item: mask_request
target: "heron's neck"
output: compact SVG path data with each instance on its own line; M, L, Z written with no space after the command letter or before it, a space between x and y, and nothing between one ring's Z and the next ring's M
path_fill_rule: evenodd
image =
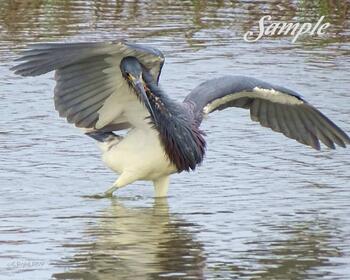
M159 133L160 139L170 160L177 168L178 172L185 170L187 171L195 169L196 165L202 162L204 156L206 143L203 137L203 134L195 123L193 118L183 105L171 99L154 83L148 83L147 95L150 101L151 106L156 119L152 119L155 127Z

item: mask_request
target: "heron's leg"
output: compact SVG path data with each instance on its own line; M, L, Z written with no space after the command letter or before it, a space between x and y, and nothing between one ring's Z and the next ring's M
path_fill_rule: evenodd
M90 197L95 198L105 198L112 197L114 192L115 191L127 185L132 183L138 179L132 174L134 173L128 172L123 172L119 177L108 190L101 194L97 194Z
M169 183L169 176L165 176L158 178L159 179L153 181L155 191L154 196L154 197L158 198L162 197L166 197L167 195Z

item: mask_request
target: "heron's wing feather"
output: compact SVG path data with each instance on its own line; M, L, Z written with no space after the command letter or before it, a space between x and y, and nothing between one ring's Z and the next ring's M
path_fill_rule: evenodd
M135 44L122 41L115 41L111 42L98 42L92 43L88 42L76 43L48 43L30 44L27 49L22 52L22 56L16 60L19 61L25 61L11 69L15 71L15 73L24 76L36 76L70 65L74 64L80 61L94 56L105 55L119 55L124 57L129 56L135 56L151 73L154 79L158 81L164 61L164 54L159 50L149 46Z
M201 84L192 91L184 100L185 104L192 108L196 120L200 123L205 115L217 110L222 110L229 107L238 107L250 110L251 120L259 122L263 126L268 127L275 131L282 133L288 137L310 146L316 149L320 149L319 140L330 148L334 149L336 144L343 147L350 143L350 139L348 135L324 115L295 92L279 86L275 86L257 79L241 76L227 76L207 81Z
M69 122L74 123L77 127L101 129L112 128L124 128L132 126L143 125L144 119L149 113L130 91L120 72L120 61L127 56L135 56L150 72L156 81L159 77L164 60L162 53L156 49L123 42L111 42L109 43L99 43L35 44L23 52L23 56L17 60L24 62L12 68L16 74L27 76L35 76L56 70L55 78L57 83L55 89L55 106L61 116L66 117Z

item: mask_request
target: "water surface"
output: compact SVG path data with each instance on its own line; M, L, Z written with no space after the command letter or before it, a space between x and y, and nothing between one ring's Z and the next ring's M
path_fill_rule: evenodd
M350 47L349 4L345 1L86 1L3 1L0 7L0 170L0 279L288 279L350 279L350 149L315 151L251 122L247 111L239 109L226 110L212 115L202 126L207 134L208 148L205 161L195 172L172 176L168 199L154 200L150 183L138 182L121 190L114 199L92 200L81 196L103 191L116 179L116 175L104 167L94 142L60 118L53 108L52 92L54 85L52 73L34 78L20 78L7 70L14 65L13 60L27 43L53 41L97 41L125 38L131 41L147 43L162 50L167 58L160 81L162 86L171 97L181 100L199 83L214 76L237 74L252 76L291 88L299 92L346 131L350 133ZM277 20L315 22L322 14L333 25L322 38L306 37L292 45L290 37L266 38L254 44L243 42L243 33L255 28L260 17L269 14Z

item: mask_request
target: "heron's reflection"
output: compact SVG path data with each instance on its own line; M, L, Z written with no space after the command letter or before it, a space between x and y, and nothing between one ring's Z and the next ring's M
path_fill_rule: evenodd
M167 279L185 279L189 277L197 279L202 279L205 262L202 243L195 241L194 235L188 230L196 226L176 216L169 213L167 199L156 199L153 207L135 208L125 207L119 200L113 200L112 205L101 213L101 221L94 225L87 228L86 235L82 238L95 241L85 244L76 245L77 252L74 257L63 261L59 265L64 272L52 275L57 279L126 279L158 279L162 276Z
M63 260L56 265L63 271L52 276L56 279L197 279L293 279L299 280L315 278L320 279L329 274L329 270L322 268L337 266L331 259L342 257L342 250L338 247L342 242L342 234L338 229L337 220L319 216L315 214L305 213L309 218L305 220L293 220L288 223L287 219L276 220L267 218L252 226L263 233L259 236L243 238L241 243L249 247L242 251L238 250L227 238L227 245L223 251L223 258L218 247L206 246L207 260L204 256L204 244L196 240L196 236L193 232L198 226L185 220L179 216L170 212L166 200L156 200L153 207L126 207L119 200L114 200L111 205L100 213L99 218L93 217L88 221L98 221L88 225L81 238L82 242L75 245L70 243L64 246L73 247L76 251L74 256ZM214 234L213 238L221 238Z

